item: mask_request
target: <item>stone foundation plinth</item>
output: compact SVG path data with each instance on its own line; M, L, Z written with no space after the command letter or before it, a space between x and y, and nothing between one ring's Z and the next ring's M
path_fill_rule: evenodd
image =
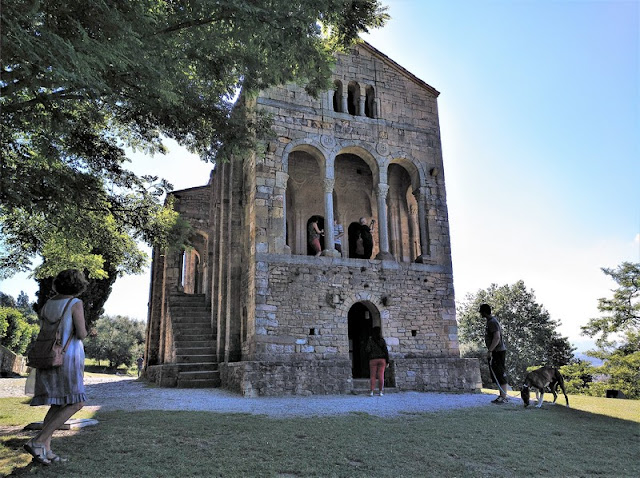
M316 395L341 394L350 392L352 387L351 370L351 364L349 360L329 361L315 361L270 362L245 361L219 364L222 387L247 397L295 395Z
M165 387L177 387L178 381L179 367L175 364L165 364L161 365L148 366L143 373L143 378L160 386Z
M394 374L397 388L401 390L408 390L438 392L474 392L479 391L482 385L478 359L468 359L444 357L442 358L414 358L394 359Z
M309 361L275 362L246 361L219 364L222 387L246 397L268 396L342 394L351 392L353 383L350 360L343 361ZM386 385L401 390L448 392L477 392L481 387L478 359L444 358L415 358L411 359L392 359L390 368L386 372Z

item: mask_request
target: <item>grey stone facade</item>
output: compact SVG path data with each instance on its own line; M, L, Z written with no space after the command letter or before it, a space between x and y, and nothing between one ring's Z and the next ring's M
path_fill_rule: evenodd
M437 107L437 91L364 42L349 54L338 56L334 77L334 89L316 99L290 84L264 91L249 105L272 114L274 136L264 141L264 151L217 166L207 186L175 192L177 210L192 223L194 248L179 255L154 251L147 348L148 376L161 377L163 367L175 371L180 352L174 343L176 294L201 295L209 308L220 385L248 396L263 395L349 393L354 379L369 376L362 345L373 326L380 326L389 347L391 362L387 382L399 389L442 391L471 391L481 387L477 360L459 358L448 219ZM373 257L354 257L356 233L354 228L360 217L375 220ZM324 230L322 257L309 256L307 227L311 218L318 217ZM344 227L342 254L333 249L334 218Z

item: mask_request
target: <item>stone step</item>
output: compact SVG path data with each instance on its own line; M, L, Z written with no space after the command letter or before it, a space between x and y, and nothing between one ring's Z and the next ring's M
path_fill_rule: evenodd
M213 354L202 354L198 355L177 355L176 359L178 363L212 363L217 362L217 357Z
M360 378L356 379L352 379L352 388L351 393L357 395L364 395L369 394L370 390L370 379L365 379ZM394 386L390 386L385 379L384 393L395 393L398 391ZM377 382L375 392L377 395L378 387L377 389Z
M172 314L172 321L175 325L184 327L191 326L205 326L212 327L211 320L210 316L202 317L187 316L181 317Z
M176 353L178 356L189 355L213 355L215 352L215 348L210 343L206 346L200 347L189 346L183 347L176 346Z
M211 310L208 308L184 308L172 306L171 309L171 313L173 317L198 317L205 318L203 317L211 318Z
M212 328L210 324L174 324L173 329L175 333L185 335L202 335L207 333L211 334L213 332Z
M183 301L198 300L202 301L206 298L205 294L191 294L177 293L175 294L171 294L170 297L171 300L185 300Z
M219 379L220 373L218 370L208 370L186 371L182 371L182 369L179 373L179 378L186 380L193 380L197 379L200 380L214 380Z
M174 337L176 347L187 347L192 346L196 347L209 345L213 346L217 345L216 336L212 334L204 334L186 335L176 334Z
M174 342L177 349L191 348L210 347L214 347L215 349L216 341L213 339L204 339L200 336L193 336L193 338L188 338L183 336L178 341L177 338Z
M220 387L220 379L183 379L179 377L177 385L178 388L216 388Z
M217 362L208 362L206 363L180 363L176 364L178 367L179 373L188 372L218 372L218 366Z

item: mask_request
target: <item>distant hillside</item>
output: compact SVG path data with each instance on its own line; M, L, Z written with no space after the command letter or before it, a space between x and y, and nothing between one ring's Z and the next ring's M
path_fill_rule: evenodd
M584 361L589 362L594 366L601 366L603 363L603 361L599 359L592 357L589 356L583 353L575 353L574 356L577 359Z

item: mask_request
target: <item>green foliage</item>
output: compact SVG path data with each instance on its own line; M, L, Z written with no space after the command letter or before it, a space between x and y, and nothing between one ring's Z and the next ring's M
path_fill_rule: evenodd
M135 359L144 352L145 330L143 323L123 316L103 316L95 322L95 335L93 332L85 341L85 352L87 357L97 360L108 360L110 367L117 367L122 364L131 366L135 363Z
M611 299L603 298L599 299L598 309L604 316L590 319L587 325L582 327L582 333L591 337L601 334L598 340L605 343L609 335L630 330L635 331L640 330L640 263L623 262L617 269L602 268L603 272L614 280L618 286Z
M508 351L506 363L510 383L515 385L523 382L528 367L542 364L557 367L568 364L573 356L574 349L565 337L560 336L556 330L560 322L552 320L545 308L536 302L534 292L527 290L523 281L510 285L499 286L492 284L487 290L480 290L475 294L470 294L457 306L460 342L468 356L479 357L484 384L489 374L486 362L486 349L484 338L486 321L478 312L480 304L487 303L492 306L492 314L496 316L502 325L504 337Z
M13 352L17 354L24 354L28 346L31 342L36 337L40 326L30 323L21 311L15 308L5 307L0 307L0 344L6 347Z
M588 361L576 360L559 368L564 379L566 388L569 394L577 394L588 393L598 369L592 365Z
M162 138L171 138L208 161L219 160L221 147L230 155L254 146L253 134L266 131L269 119L259 114L248 115L234 102L239 90L248 98L258 90L289 82L303 84L311 95L328 89L334 50L348 46L362 32L382 25L388 17L377 0L271 0L263 2L200 0L184 2L157 0L114 2L69 0L64 2L17 0L2 4L2 73L0 77L2 120L0 135L0 277L31 269L32 258L39 254L44 260L34 273L42 281L71 266L87 271L103 294L109 291L118 274L140 272L148 259L136 244L137 240L161 247L182 247L189 226L178 218L170 204L160 205L160 198L173 188L169 183L152 176L138 177L126 169L126 149L165 154ZM94 321L107 297L83 297ZM48 288L39 292L39 305L47 298Z
M640 398L640 332L636 332L630 330L625 333L621 343L614 341L609 342L599 341L599 350L587 352L589 355L603 360L603 365L597 369L598 373L605 376L606 380L603 383L603 387L607 389L614 389L622 391L629 398ZM592 394L595 394L595 390L591 390ZM598 393L602 392L598 389Z
M13 308L17 307L17 303L15 299L10 295L0 292L0 306L5 307L13 307Z
M603 315L598 318L591 318L587 325L582 327L582 333L591 337L598 336L596 343L599 348L595 351L591 351L587 354L605 361L597 371L606 377L605 381L593 385L588 392L592 394L604 394L604 389L615 389L623 391L628 398L640 398L640 263L624 262L615 269L602 268L603 272L614 280L618 286L613 292L613 298L599 298L598 309ZM619 338L619 341L611 340L612 336Z

